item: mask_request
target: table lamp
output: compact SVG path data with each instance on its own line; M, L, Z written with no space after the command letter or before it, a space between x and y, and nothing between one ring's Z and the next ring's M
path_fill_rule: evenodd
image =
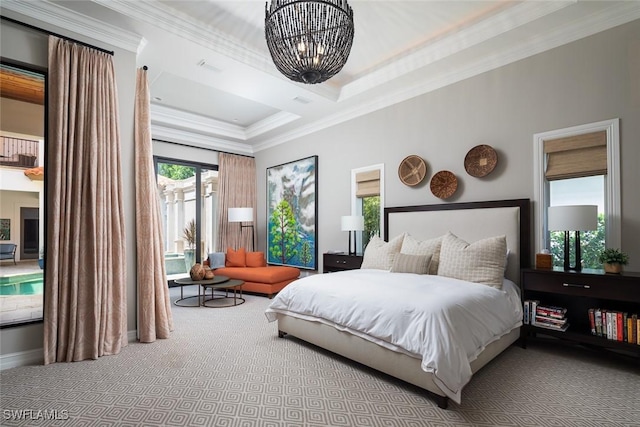
M364 231L364 216L341 216L341 231L349 231L349 255L355 255L357 250L356 235L356 231ZM352 240L351 238L353 232L353 252L352 249Z
M597 205L567 205L565 206L553 206L548 208L548 231L564 231L564 267L565 271L574 270L580 272L582 268L580 238L580 231L589 231L597 229ZM571 268L569 249L570 242L569 235L570 230L575 232L575 266Z

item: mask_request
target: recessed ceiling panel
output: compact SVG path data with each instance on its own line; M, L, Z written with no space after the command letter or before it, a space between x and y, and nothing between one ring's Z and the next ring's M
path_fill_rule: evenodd
M278 110L250 100L169 73L163 73L151 83L150 90L152 98L150 102L161 105L167 105L180 110L208 117L214 117L218 120L245 127L249 126L279 112Z

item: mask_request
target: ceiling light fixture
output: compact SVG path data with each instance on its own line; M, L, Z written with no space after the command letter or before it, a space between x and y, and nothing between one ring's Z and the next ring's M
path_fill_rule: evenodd
M353 11L346 0L272 0L266 4L265 33L266 42L276 68L289 79L298 82L313 84L324 82L339 72L347 61L352 45L354 34Z

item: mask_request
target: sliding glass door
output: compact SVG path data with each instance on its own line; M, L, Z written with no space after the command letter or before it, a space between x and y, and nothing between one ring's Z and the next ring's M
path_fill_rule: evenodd
M217 193L218 177L217 166L200 164L156 157L156 166L158 189L163 220L163 229L165 245L165 262L168 279L172 280L187 274L195 262L202 263L213 250L217 231Z

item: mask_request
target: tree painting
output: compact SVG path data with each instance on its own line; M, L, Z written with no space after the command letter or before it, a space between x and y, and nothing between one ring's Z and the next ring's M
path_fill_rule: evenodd
M312 156L307 158L277 166L267 168L267 217L268 221L267 252L267 260L269 264L288 265L306 269L317 269L317 248L316 243L317 213L316 199L317 187L317 156Z

